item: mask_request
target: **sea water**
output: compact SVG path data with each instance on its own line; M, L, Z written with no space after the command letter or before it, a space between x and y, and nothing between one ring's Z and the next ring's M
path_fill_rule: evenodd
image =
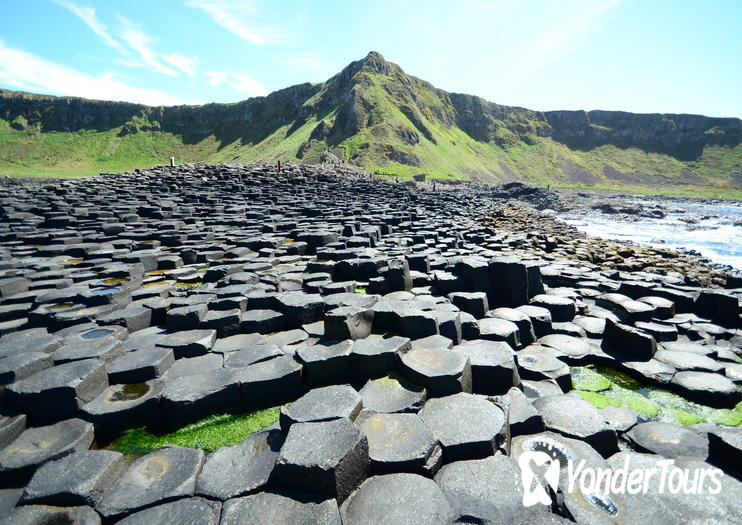
M656 247L695 250L716 263L730 266L738 270L742 270L742 206L735 204L709 204L678 201L658 201L644 199L633 202L641 206L660 204L667 208L667 217L659 219L637 217L635 221L629 222L618 220L610 215L597 215L578 218L573 216L566 216L564 220L586 234L603 239L626 240ZM698 221L691 226L680 220L685 217L693 217ZM684 214L673 210L685 210ZM707 214L715 217L703 218Z

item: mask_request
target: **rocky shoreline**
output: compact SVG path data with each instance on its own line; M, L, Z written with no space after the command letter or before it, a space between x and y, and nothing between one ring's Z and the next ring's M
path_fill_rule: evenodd
M0 523L247 523L256 516L274 523L390 523L733 523L739 515L742 405L740 279L696 255L595 240L536 208L556 210L566 199L545 189L389 182L342 166L186 165L155 168L74 181L0 180L0 509ZM656 480L639 494L606 494L560 482L546 505L524 506L519 459L532 452L545 452L566 480L568 460L615 472L629 463L647 469L667 458L694 476L719 468L721 491L692 497L662 490ZM128 430L146 425L156 433L175 430L219 414L242 414L276 407L276 423L207 454L201 446L167 446L134 458L106 445ZM656 420L641 398L605 405L611 382L590 375L591 366L619 372L672 396L707 407L708 419Z

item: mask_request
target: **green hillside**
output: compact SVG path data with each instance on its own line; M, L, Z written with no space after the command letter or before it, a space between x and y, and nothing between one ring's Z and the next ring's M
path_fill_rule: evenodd
M742 122L738 119L725 119L688 115L646 115L601 111L565 111L543 112L498 105L473 96L445 92L407 74L373 51L321 85L304 84L234 104L210 104L203 106L150 107L142 105L45 96L0 90L0 175L72 175L125 170L165 163L173 155L181 162L239 162L270 161L315 162L329 147L345 160L379 173L406 177L421 173L441 179L468 179L491 183L519 180L542 184L733 195L742 195Z

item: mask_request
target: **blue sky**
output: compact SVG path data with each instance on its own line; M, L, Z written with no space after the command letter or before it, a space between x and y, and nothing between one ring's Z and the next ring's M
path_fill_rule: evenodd
M321 82L374 49L409 72L445 90L475 94L495 102L537 109L600 109L742 117L742 0L464 0L274 1L245 0L0 0L0 87L43 93L159 104L232 102L303 82Z

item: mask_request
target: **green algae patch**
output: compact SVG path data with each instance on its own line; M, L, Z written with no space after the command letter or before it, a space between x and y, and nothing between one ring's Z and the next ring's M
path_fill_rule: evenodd
M354 292L357 294L366 295L367 293L367 291L365 287L355 287Z
M123 432L121 436L109 445L109 449L118 451L130 456L139 456L147 454L166 445L175 445L184 447L201 449L208 453L222 447L236 445L254 433L275 423L279 418L280 406L248 413L236 414L214 415L166 434L158 434L153 432L145 427L130 429Z
M604 395L598 393L587 391L577 391L582 398L595 406L600 409L603 409L609 406L620 407L621 403Z
M742 413L736 410L722 409L717 411L709 417L708 421L712 423L734 427L742 425Z
M613 384L610 380L594 370L587 367L574 367L571 372L572 384L574 389L579 391L596 392L604 391L610 389Z
M660 416L661 410L657 404L637 394L636 396L627 398L625 404L627 408L639 416L646 419L656 419Z
M624 406L644 420L658 420L690 426L700 423L708 422L733 427L742 426L742 402L733 409L717 409L695 403L662 388L642 384L625 373L609 368L589 365L585 367L572 367L571 372L573 387L581 397L598 408L602 409L608 406Z

